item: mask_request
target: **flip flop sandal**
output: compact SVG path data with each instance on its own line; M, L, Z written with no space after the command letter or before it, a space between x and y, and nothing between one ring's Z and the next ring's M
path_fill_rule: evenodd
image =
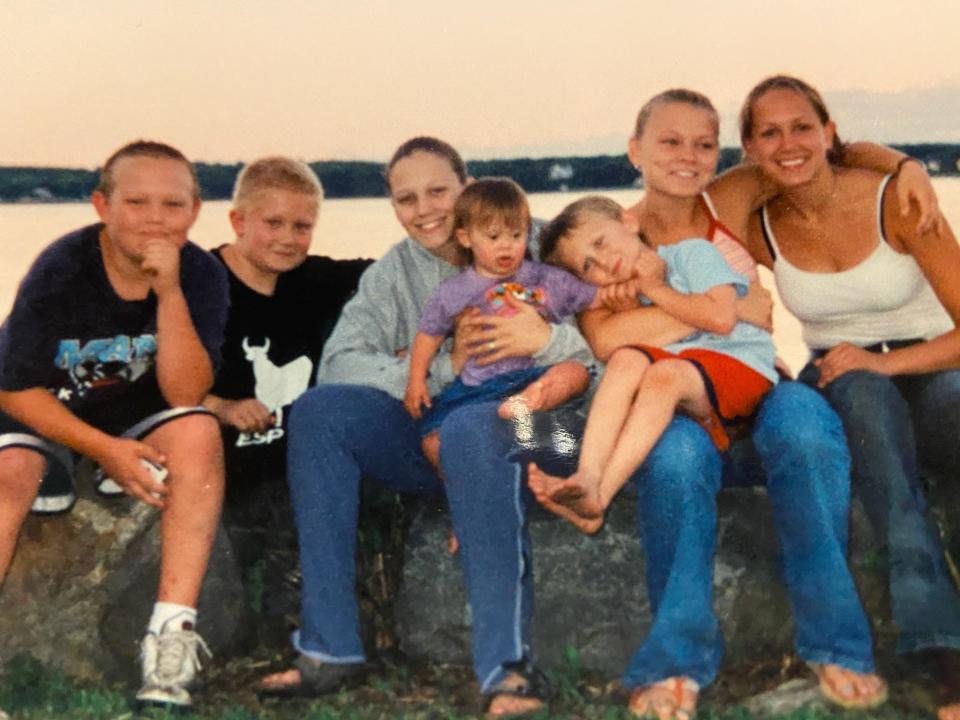
M520 678L520 682L508 686L502 685L495 688L488 694L484 709L485 717L501 719L517 718L536 714L546 709L551 693L549 681L544 673L533 666L528 662L504 664L504 668ZM490 707L496 699L502 697L516 699L532 699L540 701L539 705L518 712L501 714L490 714Z
M858 696L851 697L842 693L835 681L824 671L825 665L814 663L807 663L810 668L818 678L820 691L827 700L845 709L864 710L878 707L886 702L888 698L888 689L886 683L881 680L882 686L874 695ZM855 672L849 670L843 669L848 672Z
M676 720L692 720L696 713L697 703L700 687L697 682L687 676L678 676L664 679L643 687L635 689L631 694L628 708L634 716L654 718L658 717L654 705L656 698L666 698L673 702L674 710L670 716Z
M317 663L299 655L292 665L300 672L300 681L279 686L258 686L256 692L258 699L279 698L315 697L353 686L361 682L368 670L365 664L352 663L348 664Z

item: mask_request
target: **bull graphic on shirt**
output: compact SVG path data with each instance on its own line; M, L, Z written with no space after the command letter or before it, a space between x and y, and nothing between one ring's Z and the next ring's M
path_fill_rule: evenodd
M240 433L237 440L237 446L266 444L278 439L284 435L282 424L282 408L291 403L308 388L313 368L311 360L305 356L301 356L281 366L276 365L269 358L270 339L266 338L263 345L251 345L248 337L244 337L241 344L246 358L251 363L255 380L254 396L275 415L275 425L261 433Z

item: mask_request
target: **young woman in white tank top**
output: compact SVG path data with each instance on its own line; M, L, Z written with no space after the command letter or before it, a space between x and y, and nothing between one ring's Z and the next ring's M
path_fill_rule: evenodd
M872 644L869 627L846 563L846 523L831 524L839 505L847 501L846 451L835 415L820 396L795 382L781 382L769 393L754 428L756 453L731 453L730 462L712 462L704 456L718 452L709 442L699 445L701 431L675 423L667 431L663 447L684 447L684 454L664 452L665 461L653 457L643 478L640 502L648 553L647 577L650 595L672 611L656 614L654 626L625 673L623 684L632 689L630 708L637 715L650 713L692 716L700 688L711 681L719 664L713 636L702 628L714 626L711 607L689 602L689 595L709 597L713 565L692 563L690 557L712 557L715 486L766 481L776 515L802 520L778 526L798 636L797 653L806 660L823 663L816 667L825 694L846 706L865 708L881 703L887 694L883 681L872 673ZM629 210L653 245L666 245L697 236L712 241L733 268L756 281L756 262L738 239L750 215L769 194L757 168L741 168L712 182L717 160L718 115L704 96L687 90L670 90L654 97L640 110L629 146L630 161L644 174L645 196ZM595 353L603 359L623 344L667 344L685 337L691 329L656 308L636 308L637 289L629 282L622 284L624 307L620 312L587 311L580 323ZM738 308L739 319L761 325L769 322L770 298L755 281ZM892 172L901 156L883 147L862 145L850 154L854 161ZM670 503L659 495L666 488L686 498L675 513L661 518L671 529L660 528L661 516L651 508ZM683 552L677 552L662 540L678 525L686 528ZM927 198L931 191L925 173L911 167L915 191ZM668 576L686 578L666 589L657 584ZM740 459L758 456L763 468ZM809 588L831 588L829 598ZM805 550L814 545L821 551L815 558ZM713 475L703 475L705 465L716 469ZM811 442L791 443L801 435Z
M931 231L918 233L915 212L904 215L891 199L898 181L869 172L837 168L827 159L835 140L835 128L818 93L800 80L779 76L764 81L749 94L741 116L741 134L747 154L780 191L760 212L751 229L751 247L773 271L783 302L803 323L804 337L814 356L799 378L819 388L842 417L852 455L854 484L878 532L886 534L890 562L892 607L900 653L923 652L940 657L947 672L942 684L954 692L939 711L943 720L960 718L960 609L960 597L951 579L938 535L927 521L919 468L956 476L960 463L960 295L960 246L942 217Z

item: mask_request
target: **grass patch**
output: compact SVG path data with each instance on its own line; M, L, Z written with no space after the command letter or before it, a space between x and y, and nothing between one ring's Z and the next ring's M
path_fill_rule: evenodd
M175 713L154 709L140 713L134 705L131 689L86 684L49 670L30 658L16 657L0 677L0 706L18 720L135 720L187 720L191 718L221 720L471 720L483 717L475 681L467 668L438 665L416 668L405 665L388 665L375 673L364 687L331 695L322 699L258 702L250 689L259 672L250 672L248 658L210 673L205 687L197 693L198 706L195 712ZM555 690L550 709L532 717L542 720L625 720L631 717L626 709L626 694L580 671L579 655L571 647L562 666L549 674ZM713 688L707 690L698 720L752 720L752 716L741 706L718 707L719 695ZM866 714L805 707L782 717L786 720L865 720ZM869 714L878 720L929 720L930 715L922 712L907 713L892 703Z

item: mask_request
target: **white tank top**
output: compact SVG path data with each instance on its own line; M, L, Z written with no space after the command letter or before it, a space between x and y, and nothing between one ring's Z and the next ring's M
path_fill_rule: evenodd
M802 323L804 342L812 349L829 349L845 341L862 347L893 340L918 339L928 340L953 329L954 323L939 301L912 255L895 252L884 237L882 221L883 193L891 176L886 176L879 184L877 199L877 245L867 258L851 268L837 272L811 272L794 267L778 250L765 205L762 209L762 228L772 256L775 281L783 303Z

